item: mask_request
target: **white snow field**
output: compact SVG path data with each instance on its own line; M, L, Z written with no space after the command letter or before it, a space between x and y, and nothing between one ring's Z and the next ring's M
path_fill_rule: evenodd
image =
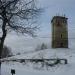
M28 59L33 58L43 58L41 57L46 58L66 58L68 60L68 64L61 64L60 66L60 64L53 67L50 67L49 65L48 70L46 67L42 68L39 68L39 65L37 65L30 63L27 62L26 64L24 63L14 62L10 61L12 62L3 62L2 65L1 71L2 75L11 75L11 69L15 69L16 73L15 75L75 75L75 50L71 49L67 49L63 48L64 49L48 49L41 51L31 53L19 55L8 58L4 58L9 60L14 59L26 59L30 58Z
M39 39L35 38L30 38L32 39L25 38L21 36L21 37L16 36L12 36L11 38L10 36L10 40L7 36L5 44L13 49L12 50L12 51L15 56L8 58L4 58L9 60L14 59L27 59L34 58L32 59L45 58L64 58L68 60L68 64L61 64L61 65L59 64L53 67L50 67L50 66L47 68L48 67L40 68L40 64L37 65L32 63L27 62L25 65L25 63L13 62L3 62L1 68L1 75L12 75L11 73L11 69L15 69L16 73L15 71L16 74L14 75L75 75L75 39L69 39L69 47L68 49L64 48L61 49L61 48L52 49L51 46L51 39L49 38L37 38ZM44 42L50 46L49 49L37 51L34 51L34 48L39 44L43 43ZM18 52L22 54L20 55L16 55Z

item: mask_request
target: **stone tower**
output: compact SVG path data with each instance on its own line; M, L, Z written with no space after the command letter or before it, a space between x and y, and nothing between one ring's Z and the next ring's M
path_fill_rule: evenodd
M51 21L52 25L52 48L68 48L68 27L67 20L67 19L69 19L64 16L54 16Z

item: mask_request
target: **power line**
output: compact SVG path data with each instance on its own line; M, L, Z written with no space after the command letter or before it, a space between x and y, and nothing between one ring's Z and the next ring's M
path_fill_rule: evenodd
M35 37L38 38L53 38L51 37ZM69 39L75 39L75 37L71 37L73 38L67 38ZM66 38L62 38L65 39L66 39Z

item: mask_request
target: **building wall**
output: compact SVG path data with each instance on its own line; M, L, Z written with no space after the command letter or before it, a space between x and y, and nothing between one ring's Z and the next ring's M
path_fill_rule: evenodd
M52 48L68 48L68 29L67 18L60 16L54 16L51 22L52 24Z

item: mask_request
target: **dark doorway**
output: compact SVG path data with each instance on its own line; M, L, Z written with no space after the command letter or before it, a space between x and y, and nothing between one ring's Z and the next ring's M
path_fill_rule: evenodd
M60 47L63 47L63 43L62 44L61 42Z

